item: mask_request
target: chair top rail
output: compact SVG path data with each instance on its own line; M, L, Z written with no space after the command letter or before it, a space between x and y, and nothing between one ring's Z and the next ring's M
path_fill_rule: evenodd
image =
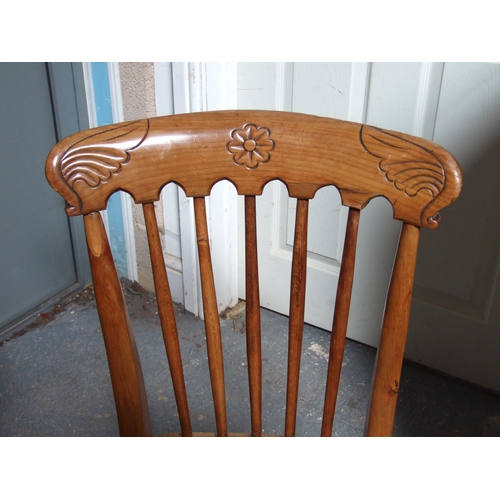
M258 196L269 181L279 179L287 185L290 196L303 199L312 199L319 188L329 185L338 187L344 205L361 210L373 197L383 196L393 204L395 218L415 225L433 228L439 225L439 211L454 201L460 192L462 181L460 168L451 154L441 147L427 140L356 123L289 112L267 111L217 111L152 118L100 127L77 133L60 142L49 154L46 165L46 174L49 182L67 201L67 214L72 215L86 214L104 209L111 194L119 190L128 191L137 204L159 200L161 189L171 181L180 185L188 196L198 197L207 196L216 182L225 178L234 184L239 194Z

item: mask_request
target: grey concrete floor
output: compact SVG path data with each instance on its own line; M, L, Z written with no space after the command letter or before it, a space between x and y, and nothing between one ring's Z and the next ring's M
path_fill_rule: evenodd
M118 436L118 429L104 346L91 289L87 289L39 318L37 322L15 336L0 342L0 436ZM500 396L440 375L410 363L404 364L394 432L394 436L500 436ZM124 288L144 373L154 434L161 434L180 431L154 297L128 282ZM282 435L284 427L288 318L262 309L263 365L263 425L265 433ZM176 313L193 427L194 431L215 431L215 426L207 364L203 322L177 308ZM344 359L333 436L362 436L376 350L348 340ZM317 436L320 432L329 336L327 332L306 325L304 333L297 430L299 436ZM244 314L221 321L223 339L229 432L250 432Z

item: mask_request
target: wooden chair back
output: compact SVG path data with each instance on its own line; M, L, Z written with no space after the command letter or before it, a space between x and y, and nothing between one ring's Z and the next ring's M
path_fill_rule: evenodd
M223 179L231 181L245 201L246 297L246 334L251 411L251 435L260 437L262 426L262 372L257 240L256 199L270 180L280 179L297 202L290 297L289 340L285 428L285 436L295 435L302 337L304 324L308 213L309 201L321 187L332 185L338 187L343 205L350 207L333 322L322 424L322 436L331 436L349 313L360 212L374 196L383 196L393 205L395 218L403 224L389 291L377 359L367 425L367 435L391 435L392 431L409 316L420 227L435 228L439 223L438 211L455 200L461 190L461 172L455 160L446 150L426 140L355 123L286 112L221 111L153 118L101 127L74 134L56 145L47 159L46 172L49 184L66 199L68 216L83 215L96 299L107 352L121 435L132 436L151 435L151 426L141 366L116 269L99 210L105 209L109 196L117 190L124 190L143 206L160 318L177 403L182 435L193 435L175 318L153 203L159 200L162 188L171 181L181 186L194 203L209 365L218 436L228 436L222 344L205 209L205 200L215 183Z

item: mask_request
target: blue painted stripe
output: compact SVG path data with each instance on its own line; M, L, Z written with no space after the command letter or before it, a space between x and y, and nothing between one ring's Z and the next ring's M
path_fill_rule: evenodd
M128 276L128 270L126 258L125 237L121 199L119 192L112 195L109 200L107 210L109 235L111 248L118 272L120 276ZM108 69L107 63L96 62L92 62L91 67L95 106L98 126L113 124L113 118L109 80Z
M92 81L93 85L95 106L98 126L108 125L113 123L110 89L107 63L97 63L91 63Z

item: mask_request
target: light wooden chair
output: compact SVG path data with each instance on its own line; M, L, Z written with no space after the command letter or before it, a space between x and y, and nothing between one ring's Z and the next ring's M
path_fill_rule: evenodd
M371 436L391 436L410 310L415 265L420 227L435 228L439 223L438 211L455 200L461 190L461 171L455 160L446 150L426 140L365 125L293 113L248 111L222 111L153 118L97 128L71 135L55 146L47 159L46 174L51 186L65 198L69 216L83 215L96 299L107 352L121 436L151 435L151 427L142 371L121 288L100 214L112 193L121 189L131 194L136 203L143 205L161 324L177 403L182 435L191 436L192 431L177 330L153 203L159 199L161 189L169 182L176 182L194 202L209 364L218 436L228 436L221 334L210 254L204 199L217 181L228 178L245 197L246 265L246 333L251 411L251 436L261 436L262 393L260 316L256 226L256 199L268 181L279 179L286 183L291 197L297 198L297 203L290 297L289 339L285 434L292 437L295 432L302 336L304 323L308 206L318 189L328 185L336 186L349 213L333 323L322 427L322 436L331 436L345 340L353 277L357 234L360 212L374 196L383 196L393 204L395 219L402 220L403 224L389 291L376 365L366 433Z

